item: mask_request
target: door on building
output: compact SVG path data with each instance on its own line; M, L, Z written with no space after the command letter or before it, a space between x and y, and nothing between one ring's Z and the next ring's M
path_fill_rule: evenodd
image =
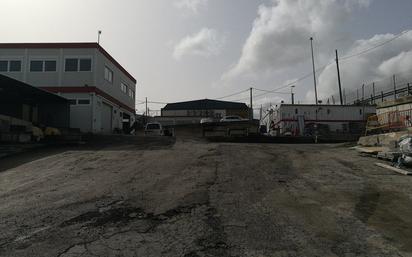
M112 133L112 111L113 107L105 103L102 103L101 121L101 125L102 133L108 134Z

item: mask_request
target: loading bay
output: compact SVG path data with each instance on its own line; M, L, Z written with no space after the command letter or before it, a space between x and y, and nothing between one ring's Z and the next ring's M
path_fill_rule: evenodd
M199 139L183 138L136 138L109 144L86 145L79 147L47 148L10 157L0 160L0 256L46 256L61 257L180 256L184 257L221 256L239 257L244 256L412 256L412 177L404 176L375 166L373 159L363 157L343 144L302 145L210 143Z

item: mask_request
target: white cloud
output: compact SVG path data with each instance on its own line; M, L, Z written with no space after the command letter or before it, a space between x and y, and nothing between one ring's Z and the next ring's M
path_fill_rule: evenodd
M175 6L180 9L185 9L189 10L194 13L198 13L199 9L206 6L208 2L208 0L178 0L175 2Z
M216 30L207 28L203 28L197 33L188 36L182 39L174 48L173 57L178 60L184 56L188 56L190 55L195 56L208 57L219 54L224 44L224 38L220 36Z
M252 30L243 47L241 56L235 66L223 75L223 79L232 79L244 75L278 71L293 67L306 61L310 58L309 39L313 35L318 42L323 42L323 48L328 49L328 44L332 44L341 36L340 32L341 24L348 18L349 14L353 9L368 6L372 0L273 0L273 4L269 6L265 5L260 5L258 12L258 17L255 19Z
M412 61L412 31L409 31L399 38L387 44L367 53L347 60L343 60L340 64L340 68L343 86L347 92L359 88L363 84L367 84L376 81L383 81L375 85L378 87L386 87L391 85L391 76L394 74L399 74L399 80L405 80L407 75L411 81ZM319 97L324 99L337 94L337 73L335 64L331 64L324 69L319 75L319 85L318 89ZM372 47L392 39L395 35L391 34L385 34L381 35L376 35L369 39L356 41L350 49L346 53L342 53L341 56L346 56L361 52ZM307 100L313 99L313 90L307 93ZM408 70L410 73L403 73Z

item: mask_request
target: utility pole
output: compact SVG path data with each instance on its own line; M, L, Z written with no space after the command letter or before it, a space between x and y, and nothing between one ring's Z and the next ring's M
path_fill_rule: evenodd
M262 116L263 106L261 103L260 112L260 124L262 121Z
M146 96L145 101L145 113L148 118L148 108L147 103L148 105L147 98Z
M294 94L293 90L295 86L293 86L295 85L291 86L291 102L293 106L294 104Z
M362 102L364 102L365 90L364 91L365 84L363 84L362 87Z
M343 97L342 95L341 80L340 74L339 63L338 50L335 50L336 56L337 71L338 79L339 90L340 98L341 105L343 105Z
M315 97L316 105L318 105L317 87L316 73L315 64L314 56L313 43L313 37L310 37L311 46L312 62L313 71L314 81Z
M249 119L252 120L253 120L253 89L251 86L250 91L250 110Z
M393 79L394 93L394 99L396 100L397 99L396 90L396 77L397 76L393 75Z

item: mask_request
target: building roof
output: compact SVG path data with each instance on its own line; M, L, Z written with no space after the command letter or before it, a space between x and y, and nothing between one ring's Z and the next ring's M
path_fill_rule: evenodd
M243 103L233 102L214 100L206 99L202 99L204 100L198 100L182 102L172 103L167 104L162 110L206 110L219 109L223 110L228 109L248 109L247 105Z
M22 82L0 74L0 103L6 103L4 104L13 103L31 104L42 103L68 103L68 100L62 97Z
M136 84L136 79L121 65L102 47L98 43L92 42L87 42L85 43L0 43L0 49L14 49L18 48L25 49L43 49L54 48L59 49L70 48L75 49L88 48L97 49L107 58L120 70Z

